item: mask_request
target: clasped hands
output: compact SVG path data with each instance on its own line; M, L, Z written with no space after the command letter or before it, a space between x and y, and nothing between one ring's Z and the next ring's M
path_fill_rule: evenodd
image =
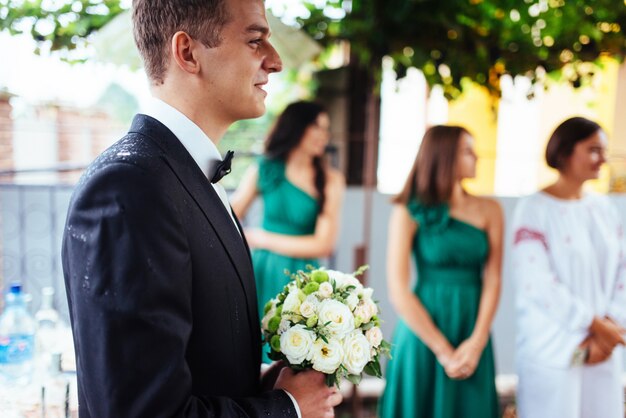
M477 367L485 345L487 341L481 341L475 337L471 337L463 341L455 350L450 344L437 355L437 360L443 367L446 373L451 379L462 380L469 378L473 375Z
M587 350L587 356L585 360L585 364L597 364L603 362L609 358L617 345L625 345L624 335L626 331L625 329L608 317L602 318L594 317L591 325L589 328L589 336L581 343L581 347Z

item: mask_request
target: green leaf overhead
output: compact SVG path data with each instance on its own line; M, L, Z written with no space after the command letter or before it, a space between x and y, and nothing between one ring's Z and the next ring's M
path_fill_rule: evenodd
M622 61L626 53L626 38L623 30L626 26L626 2L621 0L339 0L303 0L310 15L299 20L305 31L327 46L339 40L349 41L354 56L363 64L380 72L380 58L386 55L393 57L396 71L401 78L410 66L421 69L430 85L440 84L449 98L455 97L460 93L463 77L489 88L494 95L499 93L499 78L502 74L527 75L536 80L550 73L577 86L584 85L598 68L591 64L603 56L610 56ZM28 33L40 44L48 44L51 50L71 51L122 11L130 3L117 0L0 0L0 28L13 34Z
M0 0L0 30L7 30L12 34L29 34L39 45L48 44L52 51L72 51L91 34L99 29L124 10L119 0Z
M379 58L386 55L392 57L399 78L412 66L421 69L430 85L440 84L450 99L460 94L463 77L488 88L495 95L499 94L499 77L504 74L528 75L535 81L547 73L556 74L576 87L586 83L596 70L595 65L588 65L603 56L610 56L622 61L626 52L626 41L623 30L626 26L626 3L622 0L403 0L328 0L324 8L314 7L312 1L307 4L311 16L299 20L305 30L321 43L329 45L341 40L349 41L354 56L365 66L379 68ZM344 18L330 18L341 13L328 13L333 9L345 11Z

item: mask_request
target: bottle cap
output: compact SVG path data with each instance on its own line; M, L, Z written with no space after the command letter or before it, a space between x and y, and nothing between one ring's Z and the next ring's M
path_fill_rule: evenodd
M55 291L53 287L49 286L48 286L41 288L42 295L46 296L49 295L54 295Z

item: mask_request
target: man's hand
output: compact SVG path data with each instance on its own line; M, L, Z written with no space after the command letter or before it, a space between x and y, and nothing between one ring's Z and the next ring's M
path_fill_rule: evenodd
M342 400L342 396L336 387L329 388L325 383L325 378L323 374L314 370L309 370L296 373L289 368L285 367L281 371L273 389L282 389L288 391L296 400L300 409L303 418L329 418L334 417L334 407L338 405Z
M269 391L273 389L275 385L280 372L286 365L284 361L278 361L271 363L268 368L265 364L262 368L261 381L261 391L264 392ZM267 367L264 372L263 367Z

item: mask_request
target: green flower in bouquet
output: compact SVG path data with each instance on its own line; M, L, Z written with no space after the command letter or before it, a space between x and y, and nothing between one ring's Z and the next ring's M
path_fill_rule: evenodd
M381 378L380 356L389 356L390 346L384 339L381 331L378 306L372 298L374 289L363 286L357 277L366 270L368 266L363 266L354 273L348 274L323 268L300 271L292 275L292 281L286 285L278 295L266 303L262 323L264 339L272 347L269 356L272 360L285 360L294 370L314 369L326 374L326 381L329 386L338 385L341 379L345 378L356 384L360 382L363 373Z

